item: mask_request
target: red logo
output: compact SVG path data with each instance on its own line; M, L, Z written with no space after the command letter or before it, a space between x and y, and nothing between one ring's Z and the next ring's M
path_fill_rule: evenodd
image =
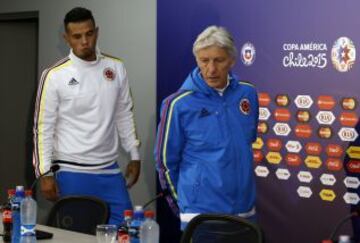
M261 151L262 150L253 150L253 156L254 160L256 163L260 163L263 159L264 157Z
M115 79L116 75L114 70L110 68L106 68L105 70L104 68L103 74L105 78L109 81L113 81Z
M297 154L292 154L290 153L286 155L286 161L289 166L298 166L300 165L302 161L301 157Z
M335 99L331 96L319 96L318 99L317 104L320 110L329 110L333 109L336 103Z
M358 116L353 112L342 112L339 119L340 119L340 123L344 126L353 127L357 124L358 120Z
M268 139L267 141L267 145L269 149L269 150L279 152L281 150L282 144L281 140L277 139Z
M356 160L351 160L346 164L348 165L346 165L349 172L358 173L360 173L360 161Z
M326 165L328 169L328 170L333 171L338 171L342 169L343 167L342 165L342 161L340 159L336 158L328 158L326 161Z
M268 106L270 103L271 99L268 93L259 93L259 105L262 106Z
M248 99L242 99L240 102L240 109L243 114L248 115L250 112L250 103Z
M341 156L343 152L343 148L339 145L335 144L329 144L326 148L326 154L330 157L339 157Z
M286 122L290 120L291 115L288 109L280 108L279 108L274 111L275 120L278 121Z
M305 149L308 154L313 155L320 155L320 154L322 150L321 144L319 143L310 142L306 144Z
M305 124L306 125L297 125L295 128L295 133L297 137L304 138L309 138L312 134L312 129L309 125Z

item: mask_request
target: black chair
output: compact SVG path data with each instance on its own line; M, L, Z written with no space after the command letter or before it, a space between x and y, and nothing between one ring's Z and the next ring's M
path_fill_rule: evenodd
M200 214L193 218L188 224L184 231L181 239L181 243L227 243L263 243L262 235L261 231L258 226L254 224L243 218L237 216L216 214Z
M95 197L85 196L69 196L60 199L55 203L50 212L48 218L47 225L50 226L68 230L75 231L83 233L95 235L96 233L96 226L99 224L106 224L109 216L109 212L107 204L103 201Z

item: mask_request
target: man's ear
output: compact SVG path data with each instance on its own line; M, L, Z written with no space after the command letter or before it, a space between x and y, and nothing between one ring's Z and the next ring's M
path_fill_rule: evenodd
M63 36L64 41L69 45L68 36L66 32L64 32L62 36Z

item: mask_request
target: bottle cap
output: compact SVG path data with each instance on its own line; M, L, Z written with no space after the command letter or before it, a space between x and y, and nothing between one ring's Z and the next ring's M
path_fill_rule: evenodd
M152 218L153 219L155 215L154 211L150 210L146 210L148 211L145 211L145 218Z
M134 211L143 211L143 207L141 205L137 205L134 207Z
M8 189L7 194L8 192L8 196L14 196L15 194L15 189Z
M32 196L33 192L32 194L32 190L28 189L30 190L25 190L25 196Z
M124 217L132 217L133 215L133 210L124 210Z

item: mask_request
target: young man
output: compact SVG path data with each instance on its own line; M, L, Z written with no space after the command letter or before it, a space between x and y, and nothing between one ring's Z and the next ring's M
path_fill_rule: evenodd
M167 201L175 201L180 209L181 225L183 229L192 218L201 213L216 213L236 215L248 218L255 216L255 179L253 171L252 143L255 141L258 121L258 100L256 91L253 85L241 81L234 75L230 71L235 62L236 50L232 37L223 27L209 26L197 38L193 46L193 51L198 67L191 72L178 92L171 95L163 101L161 112L161 120L159 125L155 153L161 186L165 190L170 191L171 197Z
M64 38L71 49L69 56L44 71L41 77L37 94L34 125L34 164L36 175L39 176L47 172L53 164L60 165L60 170L54 175L41 177L40 182L42 192L45 198L53 201L61 197L69 195L92 195L100 198L109 204L111 216L108 223L119 225L122 221L122 215L124 210L132 207L126 186L130 187L136 183L140 172L139 141L136 134L132 109L133 105L126 71L121 60L101 53L97 48L98 28L91 12L84 8L77 7L67 13L64 20L65 33ZM131 160L127 166L125 175L128 179L127 185L118 165L117 160L120 140L123 148L131 154Z

